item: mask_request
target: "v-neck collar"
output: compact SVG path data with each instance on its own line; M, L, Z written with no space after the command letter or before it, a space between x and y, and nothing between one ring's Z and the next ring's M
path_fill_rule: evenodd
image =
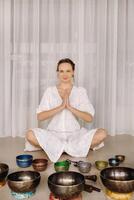
M55 89L60 99L62 100L62 98L59 93L57 86L55 86ZM69 97L71 97L74 86L74 84L71 89Z

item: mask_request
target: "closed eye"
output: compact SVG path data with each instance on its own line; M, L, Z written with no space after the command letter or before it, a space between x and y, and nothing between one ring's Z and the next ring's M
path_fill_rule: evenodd
M59 70L59 73L64 73L65 72L70 73L71 71L72 70L62 71L64 70Z

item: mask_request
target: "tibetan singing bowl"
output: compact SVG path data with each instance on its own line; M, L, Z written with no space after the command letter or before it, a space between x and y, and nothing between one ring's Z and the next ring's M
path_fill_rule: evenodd
M92 166L90 162L79 161L77 164L77 166L80 172L83 173L87 173L91 170L91 166Z
M70 162L66 160L62 160L64 161L61 161L54 163L54 167L56 172L61 171L68 171L70 166Z
M99 192L100 192L100 189L95 187L91 185L86 185L85 183L85 179L96 181L96 175L92 175L85 178L82 174L72 171L65 171L63 172L57 172L53 174L51 174L48 178L48 186L50 190L55 196L60 198L61 199L69 199L77 195L78 195L84 190L87 192L92 192L93 190Z
M117 158L113 158L115 157L111 158L108 160L110 166L119 166L120 162L121 161Z
M28 167L32 165L33 157L32 155L28 154L24 154L16 156L16 162L19 167L24 168Z
M39 185L40 181L40 173L35 171L19 171L8 175L7 180L8 185L10 189L14 192L20 193L29 192L34 192L37 186Z
M125 158L125 155L122 155L118 154L120 155L115 155L115 159L116 157L120 162L124 162Z
M38 171L42 171L46 170L48 164L48 160L46 159L41 158L37 159L34 159L32 163L32 165L34 169L34 170Z
M79 171L82 173L87 173L91 170L92 164L90 162L80 161L73 161L68 159L67 161L70 163L74 163L74 166L78 167Z
M101 170L107 167L108 167L108 162L103 160L97 160L96 162L95 160L95 165L98 170Z
M0 182L4 181L8 173L9 169L8 165L4 163L0 163Z
M109 167L111 168L106 168L101 171L100 173L100 177L102 182L105 187L113 192L122 193L129 193L134 191L134 170L133 168L123 167Z

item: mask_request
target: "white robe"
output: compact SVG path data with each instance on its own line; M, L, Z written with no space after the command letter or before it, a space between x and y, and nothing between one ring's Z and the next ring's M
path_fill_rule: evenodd
M93 137L96 131L96 129L89 130L83 127L80 127L80 125L77 119L69 110L65 109L64 110L57 114L53 117L48 125L47 129L43 129L37 128L32 129L39 143L42 148L47 154L49 158L52 162L56 162L60 157L63 152L65 152L70 155L74 157L86 157L88 153ZM79 87L73 86L69 98L70 105L75 108L81 111L84 111L90 113L93 117L95 112L93 107L88 98L86 90L82 87ZM56 86L52 86L47 88L43 96L40 104L37 110L37 113L48 110L52 109L62 104L62 99L60 96ZM26 140L26 146L25 151L36 150L33 146L31 146Z

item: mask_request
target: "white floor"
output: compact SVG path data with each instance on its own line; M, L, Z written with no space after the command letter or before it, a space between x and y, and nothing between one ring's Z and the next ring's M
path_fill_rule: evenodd
M117 154L124 154L126 157L125 162L121 165L126 166L128 166L134 168L134 137L127 135L122 135L118 136L112 137L109 136L106 140L105 145L102 149L95 151L90 151L87 158L77 158L69 157L69 156L65 154L59 159L62 160L68 158L74 160L84 160L88 161L92 163L92 168L90 172L89 173L90 175L95 174L98 176L98 180L96 184L94 185L102 189L101 193L95 192L90 193L84 192L82 193L83 199L84 200L106 200L110 198L107 198L104 192L105 191L103 187L99 178L99 171L95 168L94 163L97 160L109 160L107 159ZM24 150L24 139L22 138L0 138L0 162L8 164L10 169L9 173L16 171L23 170L33 170L33 168L31 167L23 169L16 166L16 155L24 153L23 148ZM53 165L54 164L49 161L49 163L46 171L42 172L41 173L41 181L38 187L34 196L29 199L34 200L48 200L49 195L50 193L49 189L47 185L47 177L51 174L55 172L54 169ZM6 185L0 188L0 200L13 200L13 198L10 193L10 191L7 185L6 183ZM30 153L32 154L34 158L46 158L45 152L41 151L37 151L39 152L34 152ZM73 170L78 171L77 168L72 165L71 164L70 170ZM94 184L90 182L90 184L92 184L93 185Z

